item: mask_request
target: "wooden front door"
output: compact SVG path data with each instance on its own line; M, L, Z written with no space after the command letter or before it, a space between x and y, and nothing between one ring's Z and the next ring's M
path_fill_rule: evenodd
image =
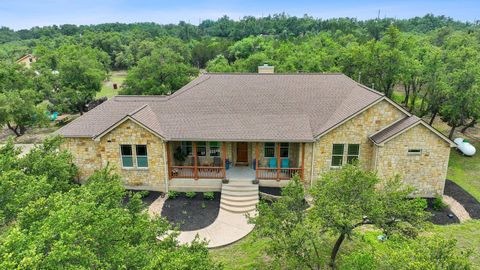
M238 142L237 145L237 163L248 163L248 143L244 142Z

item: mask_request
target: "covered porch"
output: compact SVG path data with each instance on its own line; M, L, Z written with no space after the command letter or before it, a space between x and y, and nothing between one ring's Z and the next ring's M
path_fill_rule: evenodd
M229 142L203 141L169 141L166 148L168 167L168 175L169 179L191 179L195 180L202 179L257 180L289 180L295 175L299 175L303 180L305 153L305 143L273 142Z

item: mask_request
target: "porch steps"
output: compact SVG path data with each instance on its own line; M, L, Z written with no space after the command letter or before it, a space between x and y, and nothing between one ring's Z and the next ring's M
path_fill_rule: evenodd
M259 184L254 184L250 181L232 181L228 184L222 184L222 189L220 207L224 210L234 213L245 213L250 212L256 209L256 206L259 200Z

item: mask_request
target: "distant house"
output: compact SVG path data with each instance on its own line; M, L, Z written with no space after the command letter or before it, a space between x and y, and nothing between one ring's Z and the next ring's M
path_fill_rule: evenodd
M84 178L109 163L121 175L126 187L131 188L165 191L169 189L184 191L188 190L201 191L209 190L220 191L222 187L222 179L250 182L256 178L261 186L274 187L283 186L297 173L308 187L323 173L357 160L364 168L377 171L379 176L385 179L397 174L408 184L417 188L416 195L430 197L443 194L450 149L454 144L442 134L380 93L356 82L343 74L273 74L273 68L261 67L262 74L203 74L170 96L116 96L57 131L66 138L65 147L72 152Z
M28 68L30 68L32 64L33 63L37 61L37 58L31 54L27 54L16 61L16 63L20 63L25 65Z

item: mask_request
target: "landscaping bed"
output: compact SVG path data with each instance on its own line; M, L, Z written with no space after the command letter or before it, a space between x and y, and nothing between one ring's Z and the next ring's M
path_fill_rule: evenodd
M432 214L432 216L430 220L433 224L440 225L446 225L451 224L460 223L460 221L456 215L452 212L450 210L448 207L441 208L435 207L434 199L428 197L427 201L428 205L426 210Z
M279 187L259 187L259 191L262 193L269 194L267 195L281 196L281 190L283 190Z
M138 193L142 193L142 195L143 195L141 199L143 203L145 208L149 207L158 197L162 195L162 192L152 191L148 191L132 190L128 190L133 194ZM124 199L123 203L126 204L127 204L130 199L130 196L126 196Z
M218 215L220 207L220 192L213 192L213 199L208 199L204 198L204 193L197 192L195 196L192 198L187 197L186 193L179 193L177 197L173 198L169 194L169 198L165 202L161 212L161 216L166 218L170 222L175 225L178 226L181 231L189 231L201 229L206 227L214 222Z
M480 219L480 204L478 200L477 200L470 194L461 187L452 181L447 179L445 185L444 194L449 196L453 198L464 207L469 214L471 218L476 219Z

